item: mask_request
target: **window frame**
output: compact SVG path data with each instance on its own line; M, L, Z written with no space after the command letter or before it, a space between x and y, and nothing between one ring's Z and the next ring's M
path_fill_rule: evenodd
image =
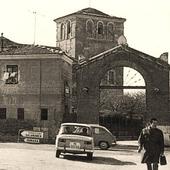
M112 40L114 40L115 36L114 28L114 24L111 22L110 21L107 25L107 39Z
M5 108L0 108L0 120L4 120L8 117L6 117L6 113L7 109Z
M25 114L24 116L25 111L24 113L24 108L17 108L17 120L24 120Z
M60 28L60 40L64 40L65 38L65 24L63 23L61 23Z
M43 120L41 121L48 120L48 108L41 108L41 114L40 117L41 115L40 119Z
M66 25L67 31L66 29L67 35L66 34L67 38L68 40L71 36L71 21L69 19L66 23Z
M97 34L100 35L104 35L104 23L101 21L100 20L97 24Z
M88 36L92 38L94 35L94 22L91 20L87 20L86 23L86 32L88 35Z
M6 65L6 72L4 73L9 73L9 78L5 80L5 84L18 84L18 65L13 65L15 64L11 65ZM12 73L16 73L17 74L13 77L10 77L10 73L11 75ZM11 72L10 70L11 68Z

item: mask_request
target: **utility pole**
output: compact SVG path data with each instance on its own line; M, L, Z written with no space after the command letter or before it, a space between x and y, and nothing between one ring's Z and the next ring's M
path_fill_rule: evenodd
M33 44L34 45L35 45L36 37L36 15L37 15L36 11L33 11L34 19L34 34L33 41L34 39Z

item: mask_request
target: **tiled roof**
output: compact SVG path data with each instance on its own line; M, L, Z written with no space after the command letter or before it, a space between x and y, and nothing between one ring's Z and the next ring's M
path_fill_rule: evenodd
M87 8L83 9L79 11L75 12L78 14L93 14L103 16L108 17L109 15L102 12L96 9L92 8Z
M33 54L51 54L62 53L61 49L59 47L55 47L39 45L22 44L17 43L8 39L9 38L3 37L3 34L1 34L0 41L0 55L21 55L28 54L26 55Z
M72 13L62 17L60 17L54 20L54 21L61 18L67 17L73 15L78 15L78 14L82 15L86 15L95 16L109 18L121 19L126 20L125 18L115 17L116 16L111 16L96 9L92 8L86 8L84 9L83 9L79 11Z
M20 47L14 47L7 50L3 51L0 52L0 55L22 55L37 54L53 54L60 53L62 52L60 48L58 47L43 46L41 45L24 45Z
M163 67L166 68L170 69L170 65L166 62L159 58L156 58L147 54L137 50L128 46L118 45L120 46L117 46L111 49L105 51L101 53L90 58L90 59L79 64L79 68L84 67L82 66L88 65L96 61L101 60L106 57L110 55L110 54L117 53L121 51L127 52L128 53L132 53L136 55L136 56L140 56L143 59L147 61L145 62L153 62L158 65Z
M0 38L0 52L1 50L2 45L4 49L9 48L16 47L20 47L24 45L25 44L20 44L10 40L8 38L4 37L1 35Z

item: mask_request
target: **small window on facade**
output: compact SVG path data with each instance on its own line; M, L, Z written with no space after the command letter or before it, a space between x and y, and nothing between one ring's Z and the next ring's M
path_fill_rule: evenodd
M0 119L6 119L6 108L0 108Z
M63 23L61 24L60 35L60 39L63 40L65 39L65 29L63 28L65 28Z
M42 110L41 108L41 120L48 120L48 109L43 108Z
M24 108L18 108L17 111L17 119L20 120L24 120Z
M101 22L98 23L97 33L101 35L105 34L104 33L103 23Z
M69 20L67 23L67 39L69 39L71 35L71 22Z
M18 82L18 66L16 65L7 65L6 67L6 71L4 72L3 79L4 80L6 84L17 84Z
M109 84L115 84L115 72L116 71L113 70L109 71Z
M114 28L112 23L109 23L107 29L107 35L109 40L114 40Z
M86 32L87 32L89 37L92 37L93 35L93 30L94 26L93 28L93 22L91 21L87 21L86 26Z

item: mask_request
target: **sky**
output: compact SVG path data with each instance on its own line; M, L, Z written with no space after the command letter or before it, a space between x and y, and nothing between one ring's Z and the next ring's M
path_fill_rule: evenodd
M170 2L169 0L0 0L0 33L4 33L5 37L13 41L20 43L45 45L54 46L56 45L56 27L54 19L80 10L89 7L97 9L112 16L127 18L124 27L124 34L127 40L128 45L133 48L155 57L158 58L162 53L166 52L170 52ZM135 85L139 84L144 85L145 84L143 78L133 70L128 68L124 68L126 69L124 76L124 85L133 83ZM170 56L169 58L169 64L170 62ZM36 19L36 25L35 22L35 17Z
M56 36L56 26L53 20L57 18L88 7L96 8L97 9L112 16L122 17L127 19L125 23L124 33L127 40L129 46L143 52L155 57L159 57L162 53L166 52L170 52L170 42L169 44L170 36L170 0L0 0L0 4L1 8L0 13L0 33L4 32L4 36L16 42L21 43L35 44L44 45L48 45L55 46ZM35 13L36 11L36 25L35 22Z

